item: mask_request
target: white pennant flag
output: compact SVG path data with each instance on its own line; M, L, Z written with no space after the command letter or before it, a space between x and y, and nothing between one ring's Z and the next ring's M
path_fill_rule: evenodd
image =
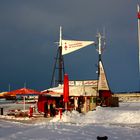
M99 61L99 77L98 86L98 90L109 90L109 88L106 77L104 69L101 61Z
M80 49L85 47L94 43L94 41L83 41L69 40L62 40L62 55L64 55L72 52Z

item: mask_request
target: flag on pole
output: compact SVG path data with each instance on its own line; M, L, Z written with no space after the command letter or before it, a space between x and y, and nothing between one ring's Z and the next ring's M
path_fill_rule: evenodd
M94 41L83 41L69 40L62 40L62 55L64 55L72 52L80 49L85 47L94 43Z

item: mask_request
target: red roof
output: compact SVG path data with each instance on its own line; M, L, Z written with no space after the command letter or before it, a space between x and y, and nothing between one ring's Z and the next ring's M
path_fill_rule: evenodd
M46 95L57 96L55 97L63 95L63 93L61 93L53 91L44 91L39 94Z

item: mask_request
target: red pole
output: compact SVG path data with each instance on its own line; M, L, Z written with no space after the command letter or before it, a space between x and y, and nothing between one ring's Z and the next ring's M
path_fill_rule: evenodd
M68 74L65 74L64 77L64 82L63 95L63 99L65 104L65 108L67 111L67 104L69 101L69 81Z
M30 106L29 113L29 117L33 117L33 108L34 107Z
M62 118L62 108L59 108L60 117L60 121Z

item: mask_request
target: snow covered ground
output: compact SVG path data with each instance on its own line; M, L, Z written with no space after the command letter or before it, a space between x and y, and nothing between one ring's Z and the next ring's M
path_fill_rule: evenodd
M84 115L85 114L79 114L79 113L75 111L71 112L73 113L67 112L64 113L61 120L59 116L57 116L49 122L42 121L34 124L24 124L11 121L12 122L1 120L0 121L0 140L96 140L97 135L98 136L108 136L108 140L139 140L140 138L140 103L123 103L117 108L107 108L97 107L96 111L91 111Z

